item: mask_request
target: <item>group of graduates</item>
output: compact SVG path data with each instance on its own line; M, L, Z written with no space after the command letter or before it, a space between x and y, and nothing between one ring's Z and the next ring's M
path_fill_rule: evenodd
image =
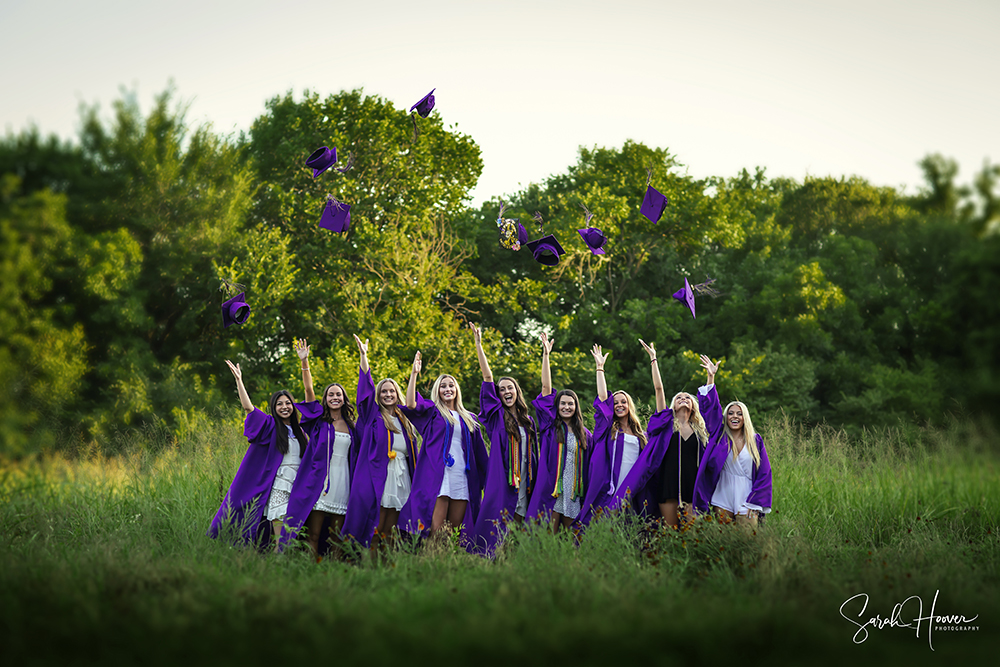
M533 402L534 418L517 381L509 376L494 380L477 326L471 325L483 378L478 416L464 408L460 386L452 375L438 375L428 400L416 391L422 356L416 352L405 392L391 377L374 384L368 363L368 343L355 336L360 358L356 400L352 405L342 384L328 383L317 401L309 366L309 348L304 340L294 344L301 363L305 397L298 403L284 389L271 396L269 415L254 407L245 389L239 365L226 361L234 376L241 403L247 413L244 431L250 445L207 534L279 550L303 537L316 556L342 557L345 541L374 550L405 534L421 539L448 527L458 527L468 551L492 558L510 527L540 525L579 533L605 513L628 511L675 526L701 512L716 512L721 517L755 526L771 509L771 470L763 440L754 429L747 406L737 400L722 408L714 383L718 365L706 356L700 357L708 379L695 395L680 391L667 403L654 346L638 341L649 355L656 411L644 428L629 393L608 391L603 368L608 356L598 344L593 347L597 392L593 433L585 427L580 400L572 389L553 390L550 367L552 340L542 333L541 393Z

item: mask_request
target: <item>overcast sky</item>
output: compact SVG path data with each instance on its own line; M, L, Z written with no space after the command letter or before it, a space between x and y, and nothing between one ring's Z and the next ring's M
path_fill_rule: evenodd
M535 1L279 2L96 0L73 2L0 0L0 92L0 126L15 133L34 122L43 132L75 137L80 103L100 103L106 111L122 86L137 90L144 110L172 78L181 98L191 101L190 120L211 123L217 132L245 131L270 97L307 88L323 95L360 87L406 108L436 86L437 108L446 124L472 136L482 149L485 170L473 195L475 202L519 189L574 164L579 145L620 146L627 138L671 150L694 176L733 176L743 167L765 166L770 176L859 175L878 185L904 186L910 193L922 186L917 160L935 151L959 160L961 181L968 182L986 159L1000 161L1000 61L995 39L1000 25L1000 0L734 1L614 0Z

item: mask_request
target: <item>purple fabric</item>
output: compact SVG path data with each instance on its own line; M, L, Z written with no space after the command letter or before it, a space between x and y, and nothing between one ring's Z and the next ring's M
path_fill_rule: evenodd
M699 468L695 486L694 504L696 509L703 512L709 511L712 498L728 456L730 455L728 438L719 437L706 453ZM752 488L746 502L765 508L770 508L772 499L771 486L771 468L762 437L756 433L756 440L760 457L760 466L754 465L752 475Z
M224 499L207 532L210 537L218 537L230 529L237 541L262 547L266 545L271 529L270 523L262 519L274 479L283 457L275 443L275 419L256 408L246 416L244 431L250 445Z
M369 547L379 520L381 502L387 477L388 455L390 444L389 434L377 403L374 383L369 371L359 371L357 398L358 417L357 431L361 439L361 445L358 462L353 475L347 512L342 532L343 536L353 538L363 546ZM414 462L417 458L416 445L404 427L403 434L408 452L408 468L412 480Z
M414 410L402 405L402 411L411 421L421 435L423 444L417 456L410 496L400 513L398 525L400 529L415 535L426 535L431 528L434 508L443 481L445 464L444 459L450 444L453 426L448 422L432 402L424 398L418 393ZM462 430L463 449L466 460L469 498L462 528L462 538L470 547L480 504L487 467L487 455L480 428L474 428L471 434L463 421L459 419L459 426Z
M300 424L309 441L303 449L299 468L291 491L285 519L282 527L281 544L282 548L298 534L323 491L326 481L329 461L336 432L333 425L322 419L323 408L320 402L314 401L295 404L302 417ZM349 431L351 443L348 453L349 479L353 477L353 472L356 466L360 444L355 428L351 427ZM320 547L325 550L325 544Z
M596 397L594 401L595 415L595 427L593 433L593 449L590 459L587 494L581 506L581 511L578 519L581 524L588 525L592 517L594 508L602 506L610 496L612 480L617 481L617 477L614 473L614 464L610 442L610 435L614 420L613 408L614 394L609 394L605 402ZM621 446L618 446L617 458L618 470L621 464ZM623 440L623 434L619 433L619 440Z
M556 391L546 396L539 395L533 402L536 412L539 440L539 465L534 489L529 501L526 519L536 519L547 522L557 499L552 495L555 488L558 471L558 451L557 430L563 423L558 419L555 401ZM581 472L584 480L588 480L589 463L594 449L592 432L584 428L586 444L583 457L583 468ZM581 513L585 510L581 500ZM566 494L572 490L564 490Z
M488 467L483 498L473 533L475 552L490 556L494 554L497 543L506 530L504 515L513 520L518 503L518 488L511 486L508 481L508 468L510 444L504 420L504 408L493 382L483 382L480 395L480 422L484 425L490 444ZM537 452L533 447L529 450L528 463L532 477L537 474ZM530 447L530 442L521 442L522 447ZM529 470L523 470L522 475L529 475Z

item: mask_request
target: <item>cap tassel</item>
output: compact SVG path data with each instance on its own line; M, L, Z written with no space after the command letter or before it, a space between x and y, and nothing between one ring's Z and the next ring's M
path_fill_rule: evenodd
M334 169L340 173L345 173L349 170L354 166L355 158L352 151L349 155L343 167L335 167Z

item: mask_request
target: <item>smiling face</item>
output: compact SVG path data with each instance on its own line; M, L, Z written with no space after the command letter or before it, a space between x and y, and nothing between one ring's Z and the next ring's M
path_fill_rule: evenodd
M623 392L618 392L614 394L614 414L616 419L622 420L626 419L629 413L628 396Z
M338 411L343 407L345 400L344 394L342 388L337 385L330 385L326 390L322 403L332 411Z
M514 383L510 380L504 379L499 382L497 386L497 392L502 403L505 408L512 408L517 400L517 389Z
M290 423L290 420L295 408L290 397L286 395L279 395L274 405L274 411L280 420L286 424Z
M450 376L444 376L441 380L438 389L438 396L441 402L449 406L453 406L458 394L458 386L454 378Z
M564 420L568 421L573 417L576 411L576 402L572 396L564 395L560 397L557 408L559 417Z
M377 388L377 398L380 405L385 408L390 409L399 404L399 395L396 388L395 382L387 379L380 382Z
M694 408L694 398L689 394L683 392L675 396L672 408L675 413L685 409L691 412Z
M744 417L742 409L739 405L734 404L729 407L726 414L726 420L728 428L734 433L738 433L742 431L744 424Z

